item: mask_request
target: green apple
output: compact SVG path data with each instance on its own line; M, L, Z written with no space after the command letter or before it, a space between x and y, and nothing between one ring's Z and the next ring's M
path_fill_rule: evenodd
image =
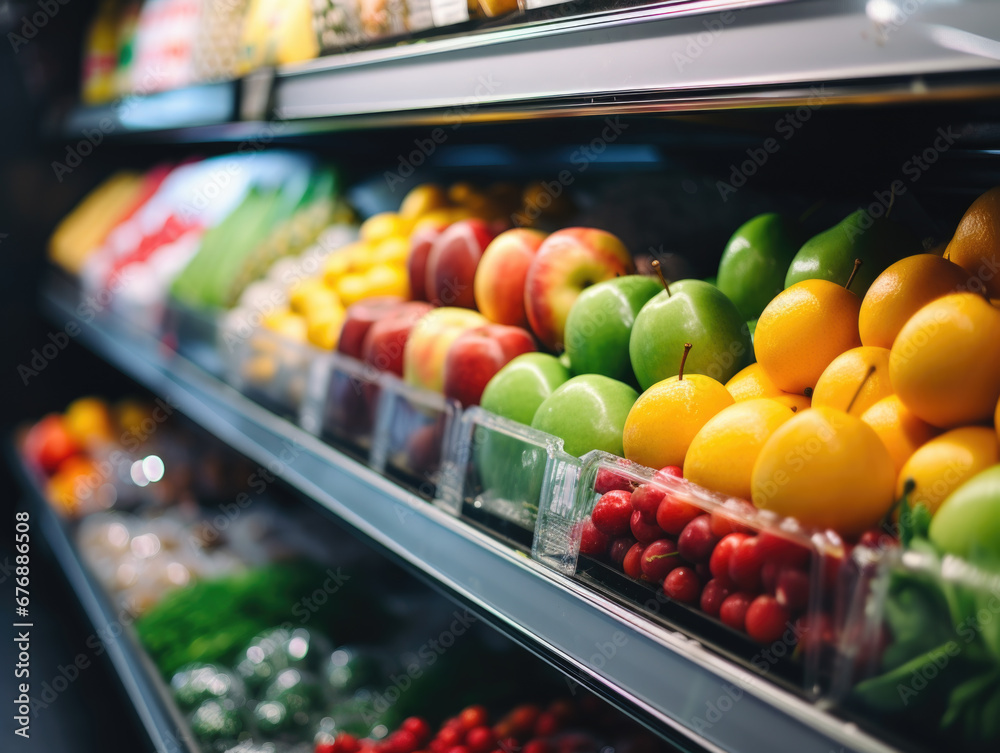
M677 375L685 343L692 343L693 347L685 365L685 372L703 374L724 383L752 361L752 343L746 322L732 302L717 288L701 280L684 280L669 284L669 291L662 291L647 303L636 318L629 344L630 361L639 384L643 390L664 379Z
M835 225L808 240L796 254L788 268L784 283L786 288L798 282L809 279L825 279L840 285L846 285L854 268L854 259L860 259L862 263L849 289L862 299L879 274L896 261L908 255L920 253L921 246L904 228L883 217L874 219L864 210L857 210Z
M588 374L572 378L559 387L539 406L531 426L563 439L565 452L579 457L593 450L602 450L619 456L623 455L623 431L627 416L638 396L637 392L627 384L601 375Z
M793 224L781 215L774 213L765 213L752 218L738 228L727 243L720 262L716 285L735 305L745 319L753 319L759 316L768 303L784 288L787 270L800 245Z
M541 353L527 353L516 357L500 369L487 384L483 392L480 404L485 410L529 426L537 409L552 392L572 376L557 356Z
M628 383L636 382L629 359L629 341L635 318L643 306L663 288L655 278L638 275L628 275L601 282L584 290L575 301L567 319L565 331L565 347L576 374L599 374Z
M978 473L950 494L942 503L932 518L929 531L930 540L943 551L966 559L975 564L990 569L997 569L1000 565L1000 463Z

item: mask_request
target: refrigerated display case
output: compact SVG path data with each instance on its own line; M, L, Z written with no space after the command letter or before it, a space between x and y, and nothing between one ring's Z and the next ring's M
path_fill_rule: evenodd
M608 230L620 238L642 272L656 258L667 280L713 277L727 240L748 218L773 210L798 219L796 245L857 209L907 225L913 252L946 245L966 208L996 182L999 11L990 1L687 1L589 7L571 3L499 16L503 23L454 26L444 35L382 23L360 44L348 4L313 5L314 30L327 55L168 91L132 93L102 105L61 107L47 101L44 135L62 164L90 175L234 152L249 160L280 149L309 155L315 165L333 164L355 217L341 216L343 234L324 252L332 256L355 241L355 220L397 211L411 189L433 182L502 202L503 183L513 184L523 204L498 213L511 224L552 230L577 224ZM664 598L662 583L606 545L582 552L580 537L603 493L650 487L663 497L681 488L641 464L621 464L614 454L572 454L559 436L429 390L314 336L293 336L256 325L231 341L226 336L247 321L168 300L164 317L111 304L85 317L78 308L88 292L64 271L47 270L39 285L39 309L51 326L159 396L238 452L267 467L330 518L339 521L562 672L570 689L585 686L653 731L667 750L917 751L939 749L949 730L967 745L994 745L995 645L986 633L944 671L930 653L946 643L996 584L974 564L916 557L910 545L854 546L867 524L845 535L730 503L735 494L692 493L685 503L729 526L711 544L730 532L802 551L786 556L807 595L781 612L787 632L764 640L678 592ZM184 721L140 684L132 696L155 747L190 733ZM948 688L922 697L920 722L891 698L894 682L931 665L948 678ZM95 622L107 619L65 533L52 521L46 531ZM125 645L113 659L128 688L144 673ZM708 550L685 566L702 582L711 576ZM940 641L912 635L917 612ZM246 282L278 280L262 267Z

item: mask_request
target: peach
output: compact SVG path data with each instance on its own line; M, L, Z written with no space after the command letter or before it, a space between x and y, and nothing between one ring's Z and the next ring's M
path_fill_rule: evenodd
M403 378L407 383L437 392L443 392L445 362L449 348L456 339L467 330L489 323L480 313L467 309L452 307L443 307L431 311L419 319L411 331L404 350Z
M523 328L497 324L489 324L466 331L454 340L447 354L444 372L444 394L459 401L463 406L478 405L486 385L499 370L516 356L537 350L532 335Z
M524 288L529 267L546 235L540 231L527 229L512 229L500 234L489 244L479 262L474 281L475 301L480 311L488 320L501 324L522 327L528 327L524 301Z
M425 291L430 302L439 306L451 306L470 309L475 308L474 279L477 267L484 251L497 233L486 221L473 218L453 223L434 241L429 253L425 275Z
M599 229L576 227L557 231L545 239L530 265L525 283L524 304L529 323L536 336L550 349L557 352L562 350L565 325L570 309L582 290L596 283L622 275L634 274L634 265L627 249L615 235Z

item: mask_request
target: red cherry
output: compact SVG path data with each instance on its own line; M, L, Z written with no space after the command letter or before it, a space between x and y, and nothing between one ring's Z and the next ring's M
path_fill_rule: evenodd
M874 528L866 531L861 535L858 541L858 546L879 550L884 550L890 547L896 546L899 542L893 536L880 529Z
M469 730L465 739L465 744L471 753L486 753L493 748L496 743L497 738L490 727L484 726L478 726Z
M798 614L804 611L808 605L810 589L810 580L808 574L800 570L789 567L783 567L778 574L774 594L778 603L793 614Z
M563 725L570 723L575 716L575 709L573 705L570 701L564 699L553 701L548 708L548 712L554 715L560 722Z
M460 744L464 739L464 729L460 726L449 726L445 725L438 733L435 742L439 742L445 749L449 749L454 746Z
M652 582L659 583L673 570L682 564L677 552L677 546L672 539L663 538L655 541L646 546L641 555L640 567L643 575Z
M414 716L406 719L401 724L400 728L411 732L418 740L421 744L427 740L430 736L431 730L429 724L422 718Z
M617 490L631 491L634 487L633 482L625 475L615 470L606 468L600 468L595 479L595 491L599 494L604 494L610 491ZM623 466L627 465L627 460L620 458L616 462L619 466Z
M595 557L600 557L606 554L610 545L611 540L609 536L602 532L589 520L583 523L581 531L580 544L580 553Z
M730 498L711 512L711 528L714 535L721 537L733 532L752 533L753 529L742 521L753 514L756 508L747 501L735 498Z
M693 563L708 562L718 538L712 534L710 524L710 515L702 514L690 521L682 531L678 539L678 550L683 558Z
M537 738L528 741L522 749L521 753L555 753L555 747L547 741Z
M681 467L677 466L665 466L656 472L653 477L654 480L662 481L673 478L679 479L683 479L683 472Z
M684 527L703 512L701 509L667 492L657 509L656 518L657 523L666 533L675 535L680 534Z
M604 494L598 501L591 515L591 520L599 530L612 537L621 536L629 532L629 524L632 512L631 493L621 490L615 490Z
M777 641L785 631L790 617L789 612L774 597L767 595L761 595L754 599L747 610L745 618L746 631L750 637L759 643L765 644Z
M766 562L762 565L760 575L761 589L766 593L773 595L777 584L777 578L781 568L780 564L773 562Z
M457 745L448 749L447 753L471 753L468 748L464 745Z
M316 743L313 753L339 753L334 742L325 741L327 742L320 742Z
M412 753L420 747L420 741L413 732L403 729L399 729L391 734L386 740L390 753Z
M722 602L731 594L729 588L716 578L708 581L702 591L700 599L700 606L701 610L713 617L718 617Z
M804 568L808 565L810 558L810 551L800 544L771 531L761 531L758 537L764 561L775 562L780 565L789 565L795 567Z
M630 548L637 542L629 536L618 538L612 541L609 551L609 559L617 566L622 567L626 556Z
M655 522L655 518L651 519L647 518L645 514L637 510L632 513L630 521L630 529L633 535L639 543L647 544L662 537L664 532Z
M726 586L732 586L733 582L729 574L729 565L732 554L748 536L744 533L734 532L724 536L715 547L711 555L709 565L712 576Z
M729 574L731 579L740 589L752 592L757 591L760 587L760 578L763 561L763 555L758 545L758 537L752 536L747 538L731 553L729 561Z
M642 574L641 563L642 554L645 547L642 543L637 542L627 552L623 560L622 566L625 574L632 578L636 579L640 578Z
M360 748L360 743L356 737L346 732L341 732L335 739L334 745L339 753L354 753Z
M507 718L511 723L514 729L514 734L521 736L528 735L533 728L537 721L540 711L538 706L531 704L526 704L517 707L511 711Z
M534 730L535 737L548 737L558 733L562 726L559 716L552 711L546 711L539 715Z
M643 484L635 489L632 493L631 498L632 505L634 510L644 513L655 518L660 503L664 497L664 493L651 484Z
M672 599L685 603L694 603L698 600L701 590L701 583L694 571L687 567L677 567L667 575L663 585L664 592Z
M719 616L720 620L727 626L736 630L743 631L745 628L745 616L750 604L753 599L753 595L743 592L739 592L728 595L723 601L720 607Z
M800 616L795 623L795 632L798 637L798 642L803 651L807 653L817 650L821 650L834 647L836 635L830 616L824 613Z

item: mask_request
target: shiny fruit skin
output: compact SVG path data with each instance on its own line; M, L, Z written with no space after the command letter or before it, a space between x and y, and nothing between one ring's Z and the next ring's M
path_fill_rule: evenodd
M902 402L897 395L893 394L878 401L871 406L860 416L862 421L872 427L889 452L894 465L897 476L906 462L916 450L939 434L940 430L927 423L912 413Z
M702 587L700 581L694 570L688 567L676 567L666 577L663 584L663 589L667 596L679 602L691 604L698 602Z
M933 516L944 500L954 491L978 473L1000 462L1000 452L995 431L985 427L963 427L946 432L924 444L911 455L899 473L896 486L896 497L901 498L907 479L914 479L915 487L909 499L911 505L924 504Z
M892 394L889 372L890 350L881 347L863 346L846 351L833 360L817 381L812 397L812 407L828 406L846 412L850 405L852 415L859 416L877 401ZM866 377L870 368L875 370Z
M752 528L741 521L752 515L757 511L749 501L734 498L725 501L722 505L715 508L711 511L712 521L711 526L713 534L721 538L730 533L738 532L749 534L754 532Z
M783 391L799 394L813 388L824 370L838 355L861 344L858 323L861 300L853 292L826 280L806 280L792 285L775 297L760 316L755 333L754 346L757 361L774 384Z
M591 520L598 530L611 537L616 537L624 535L630 531L630 520L632 512L631 496L628 492L621 490L614 490L603 495L597 502L591 515Z
M647 467L683 466L685 456L692 439L710 418L735 401L722 384L712 378L698 374L684 374L683 379L671 377L652 386L636 400L625 422L623 437L624 457ZM669 425L669 432L663 429Z
M772 643L780 639L786 630L790 617L788 610L780 604L774 597L767 595L760 595L749 606L745 615L745 628L747 633L752 639L761 644Z
M650 484L643 484L636 488L632 493L631 501L634 510L641 513L646 516L650 516L655 519L660 505L665 495L662 491Z
M625 574L634 579L638 579L642 576L641 561L642 556L645 546L642 542L636 542L628 551L625 556L622 563L622 568Z
M580 553L594 557L600 557L606 555L612 539L595 527L592 521L588 520L584 522L581 532L580 545Z
M761 571L764 564L764 553L759 545L759 538L755 536L748 536L731 552L728 561L729 578L739 588L748 592L755 592L761 587Z
M702 509L668 492L661 501L657 510L656 517L657 524L668 534L679 535L687 525L691 521L703 513Z
M492 240L484 251L474 276L474 298L480 312L489 320L496 323L527 328L529 324L524 307L524 288L530 264L546 236L543 232L522 228L515 228L501 233Z
M1000 206L1000 187L994 187L976 199L963 216L945 252L945 258L959 265L973 277L982 281L986 290L991 298L1000 298Z
M707 563L712 555L712 551L719 539L711 532L710 515L702 514L690 521L681 532L677 544L678 551L683 558L692 563Z
M900 330L915 313L926 304L942 296L968 288L969 276L965 270L953 262L933 254L917 254L896 262L883 271L865 294L859 313L859 331L863 345L891 348Z
M903 326L891 350L890 377L894 391L914 414L934 426L949 428L987 421L992 418L1000 393L1000 311L980 296L972 293L946 295L924 306Z
M637 542L630 536L621 537L614 539L611 543L608 554L610 560L616 565L621 567L625 557L633 545Z
M771 381L759 363L753 363L743 369L735 375L724 385L737 402L753 399L781 395L782 391Z
M724 599L720 606L719 613L719 618L724 624L733 629L743 632L745 628L745 619L746 613L753 599L752 595L745 592L737 592L731 594Z
M808 605L809 597L809 577L807 573L796 568L786 566L780 568L777 575L774 595L777 602L793 615L799 614L805 610Z
M713 617L719 617L720 608L723 602L731 593L729 586L725 585L717 579L712 579L707 582L701 593L699 605L702 611Z
M655 522L655 517L649 517L640 511L634 510L630 519L630 529L632 534L639 543L648 544L662 537L664 532Z
M745 320L758 317L772 297L783 289L786 272L800 245L796 238L797 230L791 221L776 213L765 213L752 218L739 227L727 243L720 261L717 285L733 302Z
M669 572L683 564L678 552L677 545L671 539L661 538L647 545L642 553L640 561L641 570L646 579L657 583L662 582Z
M795 517L806 527L831 528L845 536L855 536L878 523L893 504L895 483L892 458L872 428L854 416L826 407L807 409L787 421L775 431L762 448L753 471L752 500L756 507L771 510L783 517Z
M942 503L930 526L930 539L941 550L966 559L986 570L995 570L1000 562L1000 510L997 505L1000 498L1000 463L980 472L957 489Z
M727 587L731 587L735 585L730 575L729 567L732 555L735 551L749 536L743 533L729 533L720 540L712 552L709 562L709 567L715 582Z
M691 442L684 461L684 475L691 482L719 493L749 500L751 493L751 478L753 467L762 446L775 430L794 415L792 410L771 399L762 398L738 402L721 410L700 429Z
M538 408L532 421L532 427L562 438L565 452L579 457L592 450L598 449L620 456L624 454L622 443L623 429L638 395L630 386L600 375L581 375L572 378L557 388Z

